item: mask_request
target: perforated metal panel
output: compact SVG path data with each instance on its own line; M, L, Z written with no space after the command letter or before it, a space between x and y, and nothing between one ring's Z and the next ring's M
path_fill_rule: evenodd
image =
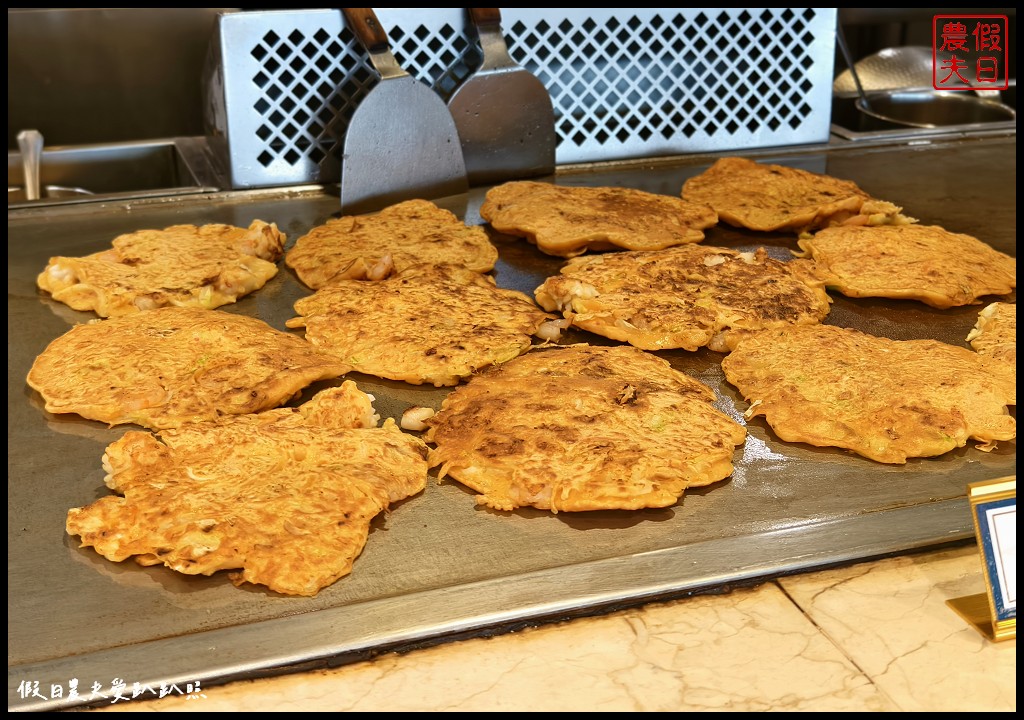
M513 58L540 78L553 97L559 141L556 157L559 164L597 162L698 152L734 150L828 141L836 14L835 8L573 10L505 9L502 24ZM209 141L221 157L233 188L337 181L345 127L359 101L377 81L376 73L337 10L237 12L220 17L206 72L206 117ZM393 52L404 68L446 98L480 64L480 52L462 9L378 9L378 16L389 32Z

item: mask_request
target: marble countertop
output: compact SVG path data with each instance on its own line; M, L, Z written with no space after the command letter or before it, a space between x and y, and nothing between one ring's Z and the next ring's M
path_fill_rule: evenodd
M341 667L208 687L185 687L159 698L125 696L91 711L213 712L222 711L855 711L1016 711L1016 641L991 642L946 605L946 600L985 591L980 555L976 544L968 543L791 576L721 594L702 595L483 638L454 641L401 654L392 653Z

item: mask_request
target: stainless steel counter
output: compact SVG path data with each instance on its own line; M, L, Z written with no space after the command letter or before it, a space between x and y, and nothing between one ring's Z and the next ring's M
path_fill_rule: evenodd
M688 493L672 508L631 512L559 513L523 509L505 514L474 506L473 493L454 482L435 483L374 521L366 548L351 573L313 598L281 597L256 587L236 588L223 576L187 577L163 568L108 562L64 532L66 511L106 495L100 461L104 448L127 431L71 416L50 416L24 380L33 359L55 338L93 315L69 310L36 289L35 279L51 255L79 255L101 250L120 232L183 223L273 221L293 240L339 211L332 188L225 193L8 212L8 382L9 710L43 710L87 705L94 682L108 694L116 678L132 686L218 682L360 660L380 650L402 648L716 589L828 565L971 538L973 530L965 492L967 483L1015 474L1015 443L1003 443L991 454L968 448L898 466L882 465L842 451L780 442L760 418L747 423L748 439L737 452L731 479ZM855 180L870 193L903 205L907 214L978 238L1016 256L1015 135L922 144L780 149L750 155ZM836 297L828 322L898 339L930 337L962 346L983 305L941 310L912 302ZM710 155L655 162L569 169L560 172L560 183L631 186L671 195L714 160ZM562 264L519 239L495 237L500 254L496 282L529 293ZM295 300L310 293L285 265L266 287L224 310L262 318L282 330ZM719 407L740 421L746 404L722 377L719 353L672 351L659 354L717 391ZM376 396L381 415L398 417L408 405L439 406L447 391L353 375L360 388ZM705 244L745 249L765 246L773 257L788 259L796 239L718 226L709 232ZM439 203L476 222L483 189ZM82 698L49 698L50 684L67 686L76 678ZM18 688L36 681L44 697L23 697ZM571 332L565 341L607 342L584 332Z

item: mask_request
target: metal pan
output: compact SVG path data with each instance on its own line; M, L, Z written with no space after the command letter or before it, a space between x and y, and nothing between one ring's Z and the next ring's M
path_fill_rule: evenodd
M505 513L478 507L472 492L454 482L435 483L374 521L370 537L351 574L311 598L282 597L258 588L237 588L221 573L206 578L105 560L65 533L66 511L107 495L101 459L105 447L129 429L48 413L24 381L32 361L54 338L95 315L72 310L39 292L34 280L51 256L100 252L120 232L187 222L245 224L256 218L278 223L293 239L339 213L333 192L260 191L135 201L106 206L95 203L8 211L8 709L45 710L108 702L87 694L94 681L109 694L112 678L160 689L161 683L209 687L227 681L358 661L374 654L740 585L819 567L974 538L966 484L1016 474L1015 443L1002 443L989 454L972 447L898 466L884 465L834 449L781 442L760 418L747 422L748 440L734 457L735 473L726 482L690 491L674 507L633 512L552 513L525 508ZM751 157L851 179L872 195L900 203L909 215L979 237L1004 253L1016 254L1015 138L973 138L920 145L864 148L856 144L764 151ZM982 305L938 310L917 302L836 296L827 322L897 339L933 338L964 346ZM647 161L558 174L563 184L631 187L669 195L716 158L693 156L657 163ZM494 235L500 256L494 277L499 286L529 293L564 264L520 239ZM296 300L312 293L284 266L265 287L226 309L284 329ZM353 375L359 388L374 395L380 416L398 418L411 405L437 408L449 390ZM677 351L657 353L715 390L721 410L741 419L745 403L723 378L718 353ZM704 243L746 251L762 246L776 259L792 258L794 235L745 231L722 224L710 229ZM54 684L65 688L61 699L18 695L19 684L36 682L45 693ZM565 341L605 342L574 329ZM66 692L72 677L87 692L73 699ZM437 201L449 210L467 201L460 196Z
M980 97L972 93L960 91L953 92L900 90L894 91L866 93L866 98L858 98L856 105L860 112L879 122L924 129L1014 121L1016 116L1014 109L998 101Z

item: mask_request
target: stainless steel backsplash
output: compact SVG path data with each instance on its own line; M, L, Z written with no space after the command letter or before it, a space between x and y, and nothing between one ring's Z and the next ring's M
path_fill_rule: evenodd
M538 76L553 98L558 136L556 159L559 165L822 142L828 140L836 13L835 8L547 8L504 8L501 25L515 61ZM349 116L377 79L338 10L239 12L221 17L207 70L207 130L216 155L223 157L233 188L337 181L341 143ZM479 63L479 51L463 9L378 8L396 57L409 73L446 97Z
M348 117L376 79L336 9L251 11L234 8L55 8L9 10L9 149L16 147L15 136L23 128L40 129L50 146L205 136L228 185L237 188L338 181L338 156ZM505 8L502 25L514 59L539 77L553 97L558 135L557 161L560 165L821 142L828 140L836 10L832 8L685 8L539 9ZM409 72L445 97L479 65L479 53L463 9L382 8L377 12L389 31L395 53Z

